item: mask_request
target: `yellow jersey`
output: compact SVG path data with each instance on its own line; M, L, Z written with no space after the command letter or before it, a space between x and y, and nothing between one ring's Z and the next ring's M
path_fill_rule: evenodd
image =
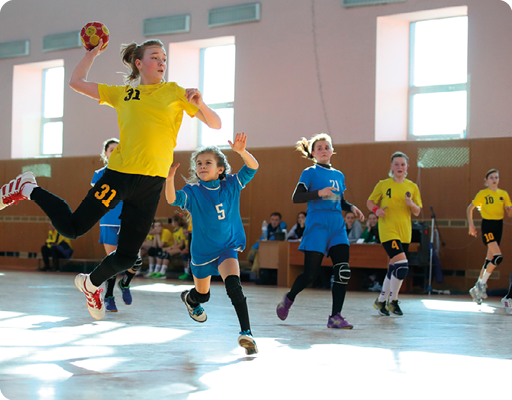
M482 218L490 220L500 220L504 218L505 208L507 206L512 206L510 198L506 191L499 189L495 191L487 188L478 192L472 203L481 213Z
M199 109L185 98L185 89L172 82L163 82L155 85L140 85L135 88L128 85L122 86L111 86L103 84L98 85L100 97L99 103L107 105L116 109L120 131L120 142L110 157L107 168L124 173L151 176L158 176L166 178L173 161L173 151L176 146L178 132L181 125L184 111L192 118Z
M186 245L187 243L183 230L181 227L176 230L175 230L173 234L174 238L174 244L178 245L182 242Z
M174 237L172 233L169 229L163 228L161 233L160 235L160 239L163 243L162 247L168 247L173 245L174 243ZM155 235L147 235L146 240L151 241L155 240Z
M422 203L418 186L406 178L403 183L396 183L392 177L378 182L370 196L369 199L381 208L388 207L384 210L386 215L379 219L378 226L380 239L381 243L397 239L404 243L410 243L412 235L411 214L411 208L405 204L406 193L409 191L412 201L422 209Z
M57 231L58 230L49 230L48 234L48 238L46 242L46 246L49 248L54 244L58 245L59 244L63 242L66 242L70 248L72 248L71 244L71 240L60 235Z

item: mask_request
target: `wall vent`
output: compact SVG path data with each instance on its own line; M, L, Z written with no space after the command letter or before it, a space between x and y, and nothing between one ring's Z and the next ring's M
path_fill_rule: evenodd
M405 0L343 0L343 6L346 7L362 6L369 5L379 5L391 3L398 3L407 1Z
M83 47L80 38L80 31L72 31L74 32L61 33L57 34L47 35L43 37L43 44L42 51L45 52L60 50Z
M211 9L209 12L208 21L208 27L215 27L250 22L259 21L261 14L261 3L249 3L238 5Z
M190 32L190 15L176 15L164 17L153 18L145 19L143 22L143 36L151 36L164 34L168 34L183 33Z
M24 56L28 56L30 51L30 44L29 40L20 40L22 41L17 41L0 43L0 59L12 58L17 57Z

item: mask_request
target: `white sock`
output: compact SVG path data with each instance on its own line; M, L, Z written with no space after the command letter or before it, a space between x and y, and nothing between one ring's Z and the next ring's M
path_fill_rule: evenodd
M403 280L400 280L393 275L392 276L390 282L390 300L393 301L398 299L398 294L400 290Z
M26 183L23 187L21 194L29 199L30 199L30 196L34 188L38 186L32 183Z
M97 286L93 285L90 279L90 275L87 275L87 277L85 281L85 286L88 291L92 293L97 292L95 291L99 288Z
M154 265L153 264L149 264L149 269L148 273L150 274L153 273L154 269Z
M155 267L154 274L155 272L155 274L160 272L160 270L161 266L157 264Z
M490 273L486 270L485 270L482 277L480 281L481 281L482 284L486 284L486 283L491 275L491 273Z
M161 268L160 272L161 274L165 274L166 272L166 270L168 266L166 265L162 265Z
M388 299L390 288L390 279L386 276L382 285L382 290L378 300L380 302L384 302Z

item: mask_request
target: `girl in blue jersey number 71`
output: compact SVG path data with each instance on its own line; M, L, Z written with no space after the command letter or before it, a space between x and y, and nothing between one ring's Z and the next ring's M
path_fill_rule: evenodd
M237 174L230 175L231 168L225 155L215 146L202 148L193 153L191 157L190 176L185 187L180 191L175 190L174 179L179 163L171 167L167 178L165 192L168 203L185 209L190 212L194 225L194 233L191 245L191 265L195 287L182 293L181 298L185 304L191 318L198 322L206 322L207 316L201 304L209 301L211 276L220 274L225 284L226 290L236 311L241 329L238 344L245 349L246 354L257 354L257 347L251 332L247 305L240 281L240 272L237 253L245 249L246 240L239 209L241 191L253 177L259 165L255 158L246 150L246 134L238 133L233 143L229 141L231 148L242 157L245 164Z

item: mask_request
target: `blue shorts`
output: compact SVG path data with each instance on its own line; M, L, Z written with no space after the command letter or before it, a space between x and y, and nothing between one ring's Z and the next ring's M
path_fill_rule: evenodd
M192 273L196 278L201 279L211 276L216 276L220 275L218 268L221 263L225 260L231 258L238 259L238 251L231 249L227 249L221 253L219 257L212 261L206 264L200 265L191 264Z
M99 243L100 243L117 246L118 244L119 233L120 227L118 226L100 226L100 232Z
M316 211L314 212L308 212L305 224L306 227L299 248L302 251L316 251L328 255L330 248L340 244L345 244L349 245L349 242L344 221L343 216L340 212L326 211Z

